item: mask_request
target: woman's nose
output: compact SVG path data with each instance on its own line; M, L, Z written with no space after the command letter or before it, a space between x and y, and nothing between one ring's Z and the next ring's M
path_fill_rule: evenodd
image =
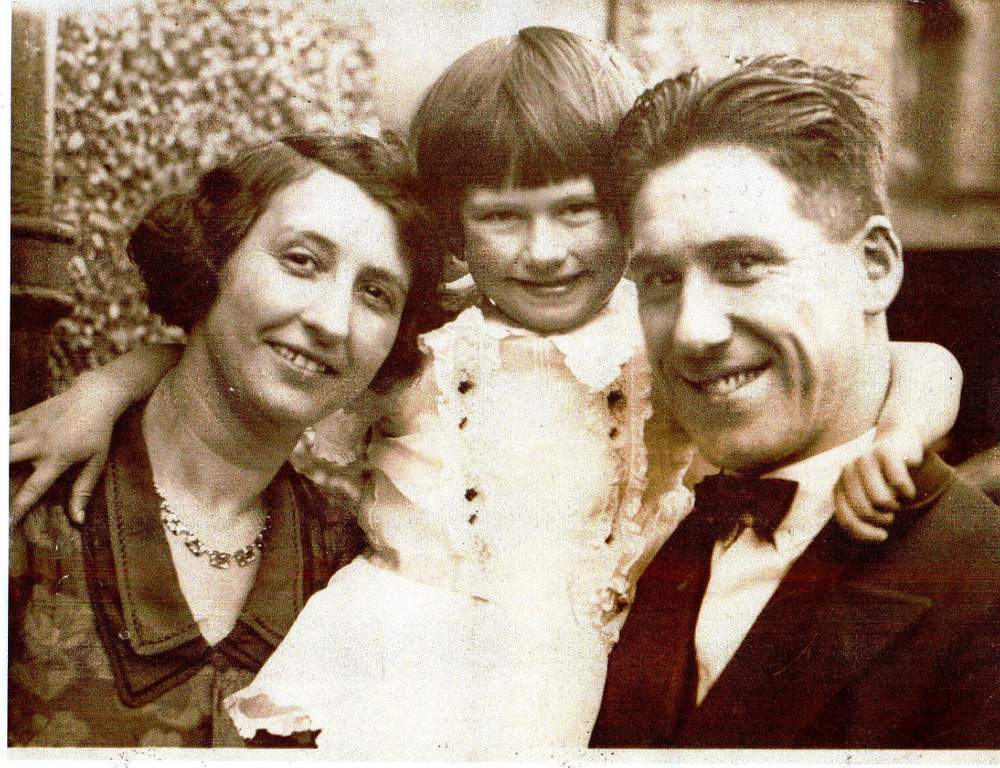
M301 320L317 343L328 346L343 342L349 336L353 303L353 286L345 286L337 284L322 291L317 291L300 313Z
M732 326L724 288L715 284L708 278L696 274L685 277L681 292L680 300L673 326L673 342L677 351L688 354L699 354L724 344L730 340L732 333Z

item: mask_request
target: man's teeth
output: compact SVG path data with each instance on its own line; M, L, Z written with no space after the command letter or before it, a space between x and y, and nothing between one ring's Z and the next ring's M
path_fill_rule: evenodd
M320 362L306 356L301 353L284 346L275 344L271 346L277 353L296 367L312 373L317 373L329 375L334 372L332 368Z
M697 388L704 393L717 396L726 395L738 389L756 378L764 371L763 367L758 369L746 370L735 373L697 384Z

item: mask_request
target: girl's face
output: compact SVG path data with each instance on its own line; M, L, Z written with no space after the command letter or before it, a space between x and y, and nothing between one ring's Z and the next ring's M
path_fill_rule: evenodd
M410 270L399 249L396 226L391 213L352 181L325 169L318 170L278 192L227 262L215 303L194 332L202 337L212 365L227 394L251 416L304 427L354 399L367 388L393 346L410 283Z
M595 315L604 305L622 277L627 258L619 232L610 217L599 208L592 180L583 177L534 188L495 188L474 187L466 194L461 213L465 247L464 254L470 272L480 290L509 318L522 327L544 333L563 332L579 326Z

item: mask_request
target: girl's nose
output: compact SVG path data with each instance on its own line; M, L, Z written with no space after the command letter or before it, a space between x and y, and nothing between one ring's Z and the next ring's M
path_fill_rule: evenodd
M542 272L558 271L567 258L568 252L566 245L557 224L545 218L538 218L530 222L527 234L527 240L524 251L527 264L531 269Z

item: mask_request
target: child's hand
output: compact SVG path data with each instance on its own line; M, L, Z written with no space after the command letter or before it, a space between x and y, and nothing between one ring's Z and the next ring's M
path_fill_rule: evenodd
M102 387L92 386L85 373L66 391L11 416L9 440L11 463L31 461L35 468L11 502L11 526L15 524L43 495L60 476L77 463L86 462L73 484L70 500L69 514L75 522L82 524L87 503L107 460L116 414L109 412L108 396Z
M908 469L919 465L923 458L924 449L918 434L912 430L898 429L886 433L878 438L870 451L845 467L834 489L834 507L836 520L854 537L863 541L884 541L888 535L887 529L894 521L894 512L900 508L899 498L912 499L917 493Z

